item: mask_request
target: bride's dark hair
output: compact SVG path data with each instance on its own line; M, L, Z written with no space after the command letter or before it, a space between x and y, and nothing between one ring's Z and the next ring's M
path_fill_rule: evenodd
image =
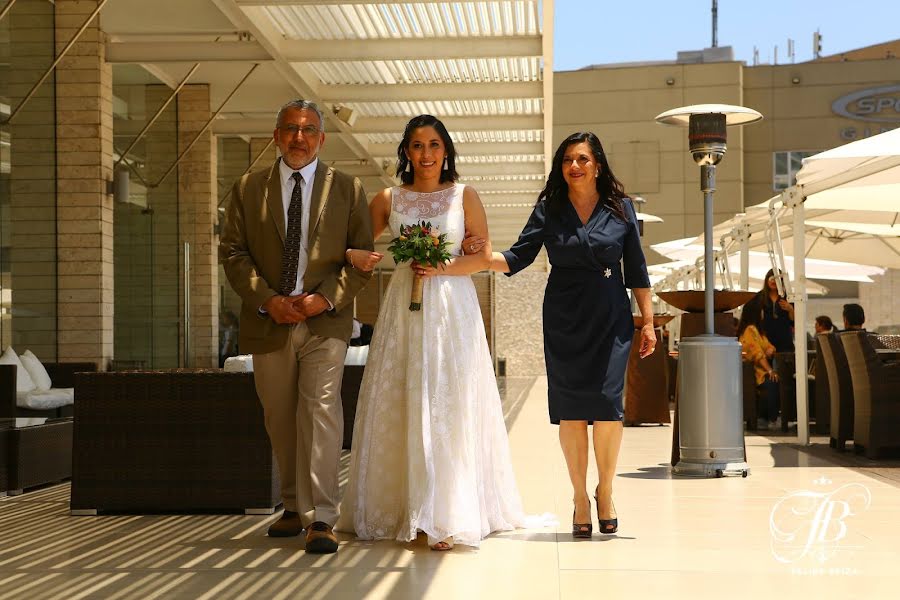
M452 139L443 123L437 118L431 115L423 114L411 119L405 127L403 138L398 147L397 154L398 158L397 171L403 184L412 184L414 176L413 168L406 154L414 131L422 127L431 127L436 130L444 145L447 164L447 169L442 169L439 180L441 184L449 181L456 182L459 176L455 169L456 152ZM405 171L408 165L411 171Z

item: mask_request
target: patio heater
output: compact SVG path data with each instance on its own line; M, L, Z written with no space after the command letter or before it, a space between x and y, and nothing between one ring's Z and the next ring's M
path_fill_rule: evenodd
M713 201L716 166L726 153L726 126L748 124L762 119L762 114L744 107L718 104L701 104L672 109L657 116L656 122L687 127L690 152L694 160L700 167L700 187L704 195L704 261L705 289L704 294L705 334L682 339L679 344L678 381L680 460L674 468L675 474L702 477L734 475L747 476L749 472L744 449L743 430L741 346L736 339L715 334L714 323L715 298L714 294L715 272L713 254Z

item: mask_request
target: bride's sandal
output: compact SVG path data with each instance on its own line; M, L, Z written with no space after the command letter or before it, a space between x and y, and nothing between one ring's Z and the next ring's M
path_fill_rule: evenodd
M453 541L453 537L451 536L429 547L435 551L448 551L453 549L454 545Z
M601 534L613 534L617 532L618 526L618 518L605 519L601 518L599 499L599 483L596 489L594 498L597 504L597 512L599 524L599 530ZM610 498L611 508L614 512L614 504Z

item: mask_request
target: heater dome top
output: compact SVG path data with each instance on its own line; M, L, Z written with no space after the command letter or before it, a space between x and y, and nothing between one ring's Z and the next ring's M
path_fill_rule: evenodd
M717 113L726 115L726 125L740 125L747 124L763 119L761 113L749 108L734 105L720 104L699 104L675 108L655 116L656 121L663 124L687 126L691 115Z

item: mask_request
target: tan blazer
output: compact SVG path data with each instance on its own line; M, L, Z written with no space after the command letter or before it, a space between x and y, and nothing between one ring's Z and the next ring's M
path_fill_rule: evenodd
M277 324L270 318L260 315L259 309L276 291L281 273L283 246L286 229L278 165L280 158L269 168L244 175L234 185L220 238L219 257L231 286L242 299L239 342L240 352L261 354L283 348L291 326ZM352 330L352 301L372 274L353 269L346 263L345 254L347 248L374 249L372 228L364 190L359 180L327 166L320 160L317 167L311 199L308 244L309 261L304 277L304 291L320 293L334 305L334 309L307 320L307 324L314 335L348 340Z

